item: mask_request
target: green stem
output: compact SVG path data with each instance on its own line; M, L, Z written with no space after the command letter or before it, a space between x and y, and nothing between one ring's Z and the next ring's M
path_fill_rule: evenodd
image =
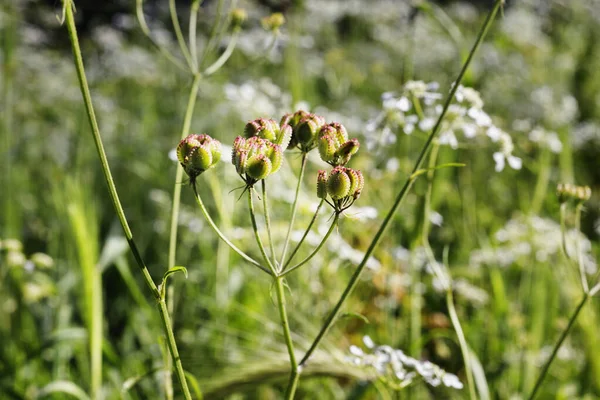
M196 73L190 54L184 39L178 19L176 7L175 0L169 0L169 10L172 22L176 37L180 47L182 53L185 59L190 70Z
M180 381L184 394L186 400L191 400L192 398L188 387L187 382L175 339L170 318L165 299L161 298L158 303L159 310L164 327L170 327L166 329L168 346L172 356L173 362L175 363L177 375Z
M551 364L555 358L562 344L569 333L580 312L590 297L589 293L585 293L582 299L573 313L570 318L567 327L563 331L558 341L557 341L549 358L546 362L537 380L533 390L528 398L530 400L534 399L543 382Z
M274 247L274 242L273 242L271 225L267 194L266 183L264 179L261 181L262 191L262 196L265 220L271 255L274 264L277 270L278 267L276 263L276 255Z
M284 276L288 274L307 263L311 259L319 252L322 247L326 242L336 226L339 219L340 214L336 212L332 223L327 232L319 244L312 253L303 260L294 266L285 271L280 274L280 276Z
M222 240L233 250L245 260L251 264L259 268L263 271L271 275L272 273L255 260L249 256L233 244L220 230L216 225L210 216L203 202L201 197L198 192L195 182L191 183L195 196L196 200L205 218L211 227L219 237Z
M284 271L291 262L296 254L299 250L302 244L308 235L312 227L318 216L319 212L325 201L321 200L313 216L302 237L295 247L291 254L289 258L285 263L282 269Z
M73 14L74 3L70 0L63 0L63 9L68 32L72 47L75 65L84 102L93 137L103 172L108 188L110 197L132 253L148 287L157 301L161 302L161 295L156 285L152 279L135 243L120 201L109 166L97 122L87 81ZM169 340L169 347L177 368L177 374L182 386L185 398L191 400L191 396L183 372L183 368L179 359L176 344L166 308L160 307L164 330Z
M541 151L539 162L540 165L537 180L531 205L530 212L533 215L537 215L541 208L546 195L550 177L551 155L549 148L544 147Z
M296 189L295 196L292 207L292 212L290 221L288 229L284 243L282 254L280 260L280 265L284 266L285 258L291 235L296 216L299 196L300 191L302 183L303 176L306 168L308 158L307 153L303 152L302 155L301 167L300 172L298 177L298 181Z
M503 4L503 0L496 0L495 5L488 15L477 38L475 43L468 56L447 98L441 113L434 127L418 157L412 172L404 185L398 194L393 204L368 248L361 262L358 266L351 278L346 288L335 306L328 316L320 331L301 361L299 366L303 366L308 360L332 325L340 311L345 301L353 291L369 258L378 244L382 236L409 190L417 176L415 174L422 164L423 160L439 130L442 122L466 71L472 59L488 30L501 5Z
M165 47L161 45L152 37L151 32L148 26L144 16L143 9L143 0L136 0L136 16L139 24L142 31L155 47L170 61L179 68L185 71L189 70L186 65L185 65L178 59Z
M476 395L470 358L470 354L466 339L459 319L455 307L453 298L452 289L448 287L446 294L446 302L450 318L459 341L459 343L465 366L465 373L469 390L470 399L473 400L477 399Z
M170 270L175 264L176 258L178 225L181 197L181 182L183 178L183 168L178 167L176 171L175 182L173 189L173 198L171 214L169 243L168 260L168 267ZM200 82L203 77L199 74L194 76L188 99L183 124L180 137L182 139L189 135L193 113L194 109Z
M297 364L287 315L285 305L286 305L283 281L283 277L275 277L274 279L275 283L278 303L278 307L283 330L284 337L289 356L291 370L290 377L285 397L287 399L293 399L296 391L299 376L298 371L298 364Z
M188 35L190 53L190 57L192 62L193 67L193 71L198 71L198 64L197 45L196 41L197 31L197 18L199 10L200 4L200 0L193 0L190 9L190 15Z
M227 47L220 57L204 71L204 75L207 76L211 75L219 70L226 62L230 57L237 43L237 40L239 36L240 29L236 28L233 36L230 40Z
M248 205L249 207L251 220L256 241L258 245L264 260L268 266L268 267L272 276L277 276L277 272L271 261L267 255L263 244L258 231L258 227L256 221L255 211L254 206L252 195L253 188L247 188L248 196Z
M575 220L577 236L576 237L576 242L577 262L579 270L582 287L584 293L589 293L589 287L586 275L583 259L583 252L581 248L581 241L579 237L579 233L581 232L581 211L584 204L577 204L575 212Z

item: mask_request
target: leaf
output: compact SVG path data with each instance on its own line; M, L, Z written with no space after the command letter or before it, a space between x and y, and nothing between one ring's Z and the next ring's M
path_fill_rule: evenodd
M63 393L68 394L80 400L90 400L90 397L86 394L84 390L74 383L70 381L62 381L58 380L50 383L44 387L38 392L36 397L39 398L49 395L53 393Z
M166 282L168 277L173 274L179 272L183 272L187 280L188 275L187 270L185 267L181 266L175 266L173 267L164 273L161 286L161 298L165 299L166 287Z
M187 381L188 381L189 385L192 389L198 400L203 400L203 395L200 386L196 377L191 373L187 371L184 371L185 376Z
M353 312L347 312L343 314L342 313L341 318L357 318L361 320L367 324L370 324L370 322L367 317L359 313Z

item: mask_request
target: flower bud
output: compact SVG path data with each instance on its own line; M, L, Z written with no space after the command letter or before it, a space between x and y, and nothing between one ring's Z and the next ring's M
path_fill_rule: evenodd
M264 29L270 31L275 31L279 29L285 22L285 18L282 13L276 12L278 13L274 13L269 16L265 17L261 21Z
M205 134L192 134L181 140L177 148L177 157L184 170L192 180L205 171L215 166L220 159L221 155L221 146L220 142Z
M246 21L247 17L247 13L244 9L240 8L235 8L230 12L231 20L231 27L235 29L241 27L244 22Z

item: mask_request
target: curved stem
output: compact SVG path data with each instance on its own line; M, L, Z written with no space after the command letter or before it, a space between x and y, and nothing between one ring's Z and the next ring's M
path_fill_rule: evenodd
M212 26L209 34L208 39L204 47L203 53L201 57L200 62L201 63L205 60L209 52L213 49L214 45L214 41L217 35L217 29L219 25L221 18L222 11L224 0L218 0L216 11L216 17Z
M272 259L275 264L276 269L278 268L276 262L276 255L274 247L274 241L273 243L272 233L268 203L266 184L266 181L263 179L261 182L262 189L264 214L267 232L271 254Z
M193 182L192 185L196 200L205 218L211 227L219 237L222 240L234 251L244 259L253 265L259 268L263 271L271 275L271 272L264 267L233 244L220 230L216 225L210 216L203 202L201 197L198 192L195 182Z
M294 266L285 271L280 274L280 276L284 276L297 269L305 264L316 255L328 239L331 234L336 226L339 219L339 213L336 212L332 223L327 232L319 244L312 253L303 260Z
M533 400L542 384L548 371L551 364L555 358L562 344L569 333L580 312L590 297L588 293L585 293L582 299L573 313L570 318L567 327L563 331L558 341L557 341L549 358L546 362L537 380L533 390L528 399Z
M271 261L267 255L258 231L258 226L257 226L255 213L254 204L252 196L252 192L253 188L248 188L247 193L248 191L248 205L249 207L251 220L256 241L258 245L264 260L267 264L271 275L276 276L277 272Z
M308 158L307 153L303 152L302 155L301 167L300 172L298 177L298 181L296 189L295 196L292 207L292 212L290 221L288 229L284 243L282 254L280 260L280 265L283 267L288 246L291 234L296 217L299 195L302 183L303 176L306 168Z
M459 319L455 307L453 298L452 289L448 287L446 294L446 301L450 318L458 339L465 366L465 374L467 378L467 383L469 390L470 400L476 400L476 396L472 370L468 345Z
M107 184L112 204L117 214L131 251L148 287L159 304L159 309L164 330L167 336L171 355L175 363L178 377L186 400L191 400L191 396L178 353L177 347L166 306L156 285L152 279L135 243L120 201L109 166L96 119L80 49L73 13L73 4L71 0L64 0L63 4L67 28L73 51L75 66L89 122L104 176Z
M189 70L186 65L185 65L179 60L165 47L160 44L152 37L151 32L146 22L143 11L143 0L136 0L136 16L139 24L142 31L145 35L158 50L170 61L179 68L185 71Z
M169 10L172 22L176 37L180 47L182 53L189 67L194 73L198 72L194 69L194 65L193 63L183 35L181 29L178 19L176 7L175 0L169 0Z
M290 256L283 266L282 270L285 270L287 267L289 265L300 248L302 244L308 235L312 227L318 216L319 212L325 201L322 199L318 205L316 210L313 216L302 237L290 255Z
M293 399L296 391L298 379L298 366L296 360L288 319L285 306L286 304L282 277L274 277L275 282L278 305L279 312L283 330L284 337L289 356L291 370L290 374L290 378L286 392L285 399Z
M232 53L235 48L239 34L240 29L237 27L227 47L220 57L204 71L204 75L208 76L218 71L225 63L230 57Z
M501 5L503 4L503 0L496 0L495 4L486 19L479 33L475 43L468 56L447 98L441 113L434 127L418 157L412 172L404 185L398 194L393 204L368 248L361 262L358 266L351 278L346 288L335 306L328 316L320 331L301 361L299 366L303 366L308 360L332 325L340 311L345 301L353 291L367 262L399 207L418 175L415 174L422 164L423 160L439 130L442 122L466 71L472 59L488 30Z

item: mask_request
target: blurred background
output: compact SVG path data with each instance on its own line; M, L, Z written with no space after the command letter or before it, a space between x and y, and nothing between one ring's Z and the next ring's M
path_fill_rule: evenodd
M593 194L582 215L581 232L569 230L569 241L579 244L587 273L594 276L600 251L600 1L594 0L509 0L474 59L462 84L479 92L472 104L509 137L500 143L490 134L468 135L481 121L461 114L442 133L438 162L462 162L467 166L436 171L431 200L429 241L438 261L445 261L454 280L454 296L467 341L477 359L475 367L482 398L525 398L581 295L576 268L562 254L556 183L567 182L591 186ZM98 398L165 399L165 364L168 356L158 313L129 251L108 195L80 93L66 28L60 24L61 6L59 1L1 0L0 5L0 381L0 399L73 398L71 382L87 393L90 385L89 325L100 314L102 337L102 384ZM362 144L350 167L362 169L367 184L362 196L346 214L323 252L289 278L289 311L297 352L306 351L349 279L408 174L426 138L427 123L410 116L402 102L411 92L410 81L427 83L422 105L433 115L460 70L493 1L295 0L235 1L248 14L232 56L219 71L201 81L191 125L192 133L208 133L229 147L248 120L263 117L279 120L285 113L306 109L343 124ZM166 270L173 189L177 164L174 160L192 80L190 72L176 67L155 48L139 26L134 0L104 2L75 0L77 27L97 117L115 182L135 239L156 283ZM466 383L463 361L442 291L428 268L421 237L427 182L419 179L400 209L345 308L349 313L336 323L301 380L298 399L393 399L468 398L468 391L431 386L420 380L399 391L402 380L355 358L358 347L368 352L369 344L388 345L418 359L432 361ZM288 360L268 277L246 264L215 236L197 208L190 188L183 184L176 264L186 266L190 277L173 276L173 323L184 366L197 381L206 399L281 399L288 378ZM584 310L550 370L540 398L600 398L600 307L594 298ZM199 179L199 188L213 218L241 248L258 258L245 202L238 201L240 181L224 150L223 162ZM216 60L233 38L227 23L231 2L204 0L198 16L197 44L204 68ZM291 152L270 185L271 214L278 238L286 233L301 155ZM181 60L167 1L149 0L140 5L154 40ZM318 203L315 186L320 160L311 156L303 186L294 240L298 240ZM329 227L329 214L322 213L302 253L307 254ZM274 38L263 18L280 11L287 20ZM187 38L190 2L176 1L179 20ZM222 21L221 34L209 41L215 21ZM90 308L90 296L98 296L102 308ZM178 382L174 376L175 398L180 398ZM92 295L92 281L102 289Z

